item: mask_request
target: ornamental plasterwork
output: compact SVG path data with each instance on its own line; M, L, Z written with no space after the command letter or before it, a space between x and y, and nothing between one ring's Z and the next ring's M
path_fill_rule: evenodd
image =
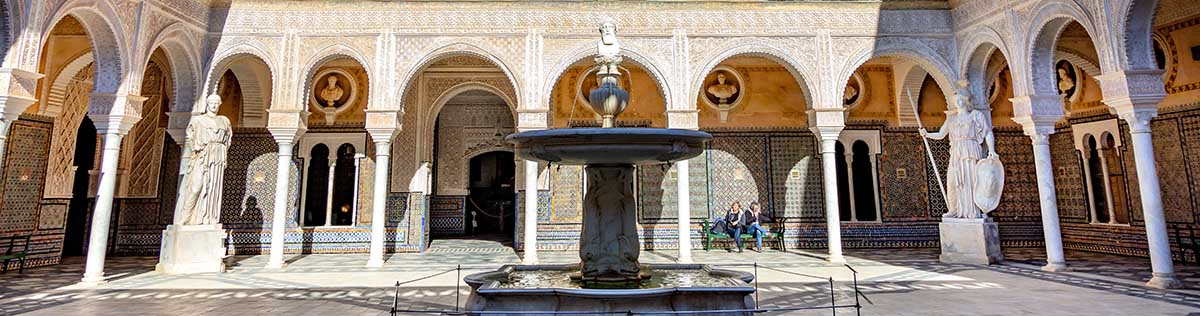
M793 73L797 81L806 92L812 89L804 83L816 82L819 78L812 64L816 59L817 52L815 39L810 37L766 38L742 38L732 39L708 37L690 39L691 68L689 72L693 75L690 86L693 91L689 93L688 97L694 97L693 93L699 92L696 87L700 87L705 75L726 59L739 55L747 55L766 56L799 73ZM688 108L694 109L694 105L689 104Z
M520 33L532 27L542 28L549 34L587 34L603 19L610 18L624 25L622 35L669 35L673 29L685 27L689 34L742 36L760 34L812 35L818 29L832 30L836 34L875 34L880 11L877 5L860 5L801 3L778 4L771 7L778 10L739 10L737 6L721 4L699 7L689 3L641 3L621 2L567 3L543 2L485 3L384 3L380 2L334 3L309 2L305 4L304 10L295 10L295 5L290 3L239 1L230 8L214 8L212 20L224 20L224 32L281 32L288 29L315 30L322 32L376 32L387 29L409 34L467 34L490 33L507 34Z
M513 87L520 87L524 50L524 38L518 37L478 38L466 37L400 37L398 47L402 47L395 66L396 72L400 77L394 79L397 85L395 90L399 93L397 100L406 98L405 94L410 93L409 85L425 66L442 58L458 55L472 55L495 63L513 83Z

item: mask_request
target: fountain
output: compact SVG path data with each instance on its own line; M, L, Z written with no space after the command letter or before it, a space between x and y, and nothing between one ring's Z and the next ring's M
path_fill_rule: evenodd
M640 247L636 223L634 187L635 167L666 164L698 156L712 136L707 133L693 130L651 128L614 128L616 118L626 107L630 94L619 85L621 55L613 24L606 22L600 29L599 57L595 58L599 87L590 91L590 105L603 120L600 128L570 128L521 132L509 136L508 141L514 144L516 155L523 159L547 162L552 164L585 166L587 183L583 206L582 228L579 244L580 263L565 265L508 265L497 270L469 275L464 280L472 289L467 309L485 315L490 311L592 311L625 312L726 310L728 315L750 314L736 311L753 308L751 274L713 268L704 265L686 264L645 265L639 262Z

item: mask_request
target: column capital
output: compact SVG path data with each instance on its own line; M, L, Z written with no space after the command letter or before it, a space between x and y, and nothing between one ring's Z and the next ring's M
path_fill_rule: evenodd
M375 110L367 109L366 116L365 128L376 143L381 142L389 142L394 135L399 132L402 125L400 120L404 114L404 111L386 110Z
M307 131L307 119L309 112L297 109L270 109L268 112L268 121L267 128L277 142L294 142Z
M840 107L834 108L815 108L807 110L809 117L810 129L815 133L823 137L832 137L836 140L845 126L846 117L846 113L844 109Z
M0 68L0 110L0 120L14 120L30 106L37 101L36 97L37 85L38 81L45 76L41 74L17 68Z
M1064 116L1063 101L1062 96L1056 95L1029 95L1027 96L1017 96L1010 99L1013 104L1013 120L1021 125L1034 124L1048 124L1052 126Z
M696 109L668 109L667 114L668 128L683 129L698 130L698 115L699 111Z
M548 121L549 109L537 108L539 109L517 109L518 114L517 131L527 131L548 129Z
M99 134L110 134L114 133L122 136L126 135L141 118L142 103L148 98L142 96L129 94L116 94L92 93L87 116L93 120Z
M1129 110L1124 110L1117 113L1120 118L1126 121L1130 129L1130 133L1149 133L1151 128L1151 120L1158 115L1157 109L1133 109Z
M1166 96L1162 76L1163 70L1153 69L1151 70L1128 70L1108 73L1095 77L1099 82L1102 91L1103 101L1108 106L1118 115L1122 113L1137 109L1152 109L1157 111L1157 106Z

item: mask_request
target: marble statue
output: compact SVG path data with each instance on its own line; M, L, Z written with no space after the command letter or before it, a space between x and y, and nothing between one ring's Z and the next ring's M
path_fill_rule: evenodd
M191 149L186 182L181 187L185 218L183 225L209 225L218 223L221 207L223 177L226 166L227 153L231 138L231 125L229 119L216 115L222 99L217 95L210 95L207 100L204 114L192 117L185 132Z
M601 38L597 45L598 54L599 56L594 59L598 67L597 76L603 79L609 75L613 75L609 78L620 76L619 65L623 59L621 55L621 47L616 38L616 25L609 21L605 21L599 28Z
M706 90L709 94L718 99L720 105L726 105L729 103L728 98L729 98L738 92L737 86L726 83L726 75L723 73L718 73L716 77L717 83L709 86Z
M981 219L985 217L985 213L976 204L975 195L976 184L985 182L993 183L996 179L978 179L976 166L979 161L985 158L982 145L986 143L987 151L986 159L998 159L995 149L994 138L988 119L981 111L976 111L971 104L966 82L960 80L957 99L942 128L937 133L928 133L924 128L920 130L921 135L933 139L943 139L949 136L950 146L949 163L947 168L945 197L948 211L943 217L948 218ZM994 174L990 171L983 174Z
M321 92L319 96L327 102L328 107L334 107L336 101L340 100L340 99L344 94L344 90L336 85L338 80L337 76L331 75L327 77L327 84L325 88Z

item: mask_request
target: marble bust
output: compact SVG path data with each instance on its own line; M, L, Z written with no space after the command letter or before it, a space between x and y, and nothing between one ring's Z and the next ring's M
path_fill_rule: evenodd
M1065 68L1058 68L1057 70L1058 84L1057 84L1060 94L1069 97L1068 95L1075 86L1075 82Z
M605 21L599 28L601 38L597 45L597 51L598 55L595 59L598 68L597 75L601 77L608 75L620 76L619 65L622 60L621 51L621 47L616 37L616 26L610 21Z
M738 92L738 88L737 86L726 83L727 79L725 73L718 73L716 76L717 83L709 86L706 90L710 95L718 99L718 105L725 105L729 104L729 98Z
M187 139L190 144L190 158L187 168L186 180L181 187L184 211L184 225L210 225L219 223L223 193L224 173L227 162L227 153L231 138L231 125L229 119L216 115L222 100L220 96L213 94L206 99L205 113L192 117L186 130Z
M328 107L335 107L335 102L341 99L344 94L344 90L337 85L338 77L333 75L327 76L327 83L325 88L320 93L321 98L326 101Z

